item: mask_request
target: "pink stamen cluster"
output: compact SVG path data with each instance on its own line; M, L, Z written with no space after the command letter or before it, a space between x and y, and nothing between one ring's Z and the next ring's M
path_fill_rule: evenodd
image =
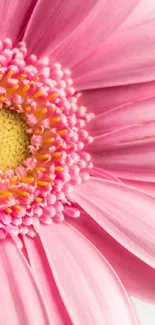
M91 114L86 113L86 108L82 106L78 107L78 100L73 87L70 70L63 70L59 63L50 64L48 57L38 60L35 55L27 56L27 49L24 42L19 43L16 48L12 48L12 43L10 39L5 39L0 45L0 108L5 107L24 115L27 123L29 127L27 131L30 135L31 139L29 148L30 152L30 157L26 159L21 166L3 173L0 170L0 239L4 239L7 235L14 237L20 234L26 234L32 237L37 233L40 222L49 224L53 221L58 222L64 220L64 214L71 217L75 217L79 216L79 211L69 199L73 186L89 179L89 175L92 164L90 155L84 151L85 145L91 142L92 140L85 128L87 122L91 119Z

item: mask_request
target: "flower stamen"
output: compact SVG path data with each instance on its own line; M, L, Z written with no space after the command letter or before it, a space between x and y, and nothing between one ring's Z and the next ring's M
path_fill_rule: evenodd
M16 234L26 234L33 238L40 223L50 224L52 221L61 222L64 220L67 206L72 206L72 201L70 198L70 194L74 186L88 179L92 167L92 163L84 149L90 140L89 134L85 129L85 125L91 118L91 114L86 112L86 108L78 105L78 98L72 85L72 81L69 70L63 70L60 64L49 64L49 60L33 60L32 56L26 57L27 50L24 42L18 44L15 50L12 47L10 39L8 47L11 58L7 57L5 50L1 50L2 57L5 56L5 66L1 61L0 68L0 228L2 223L3 239L7 236L14 236L10 229L15 229ZM8 43L4 39L5 49Z

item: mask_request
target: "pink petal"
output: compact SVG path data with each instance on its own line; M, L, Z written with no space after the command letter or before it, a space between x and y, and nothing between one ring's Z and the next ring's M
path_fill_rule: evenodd
M51 324L66 325L72 325L72 324L69 317L62 300L60 295L53 277L52 271L49 264L48 259L44 251L42 244L39 239L40 238L31 239L25 236L24 241L26 248L26 249L32 270L40 286L41 290L41 291L46 298L46 302L51 318Z
M155 80L155 72L154 68L155 62L155 57L154 36L152 32L155 28L155 19L152 19L144 24L136 26L130 29L125 29L117 33L110 38L105 43L103 42L99 49L93 54L74 68L73 73L75 85L77 90L115 86Z
M144 21L149 19L150 16L151 18L151 14L153 14L155 10L155 4L154 0L141 0L137 5L131 14L123 24L122 23L121 29L133 26L135 24L141 23Z
M134 180L122 179L121 181L126 184L130 186L135 187L140 190L152 197L155 198L155 183L149 182L136 181Z
M128 179L153 182L155 179L155 155L154 151L155 133L155 112L154 108L155 104L155 99L154 98L146 100L136 103L137 104L128 105L109 110L102 114L97 116L89 123L88 127L90 134L94 136L94 142L88 146L88 150L90 151L95 166L102 168L114 176Z
M115 325L117 324L122 325L137 324L130 301L120 281L108 263L90 242L73 227L66 223L54 224L50 227L42 227L41 232L41 240L50 264L51 269L61 296L71 318L72 322L76 325Z
M52 54L56 60L60 61L65 66L72 67L81 61L93 52L99 45L123 23L139 1L135 0L131 0L126 2L123 0L97 0L96 4L91 12L85 18L85 19L66 41ZM82 3L87 3L87 1L82 1ZM74 18L75 20L76 14Z
M95 166L93 166L93 168L91 171L91 176L99 178L101 178L117 182L129 185L129 186L134 187L146 194L155 198L155 181L154 183L150 182L132 180L128 179L118 178L106 170L103 169Z
M133 180L137 180L151 182L155 182L155 150L154 152L155 144L155 140L149 141L144 141L124 143L124 146L120 147L116 144L116 148L112 144L112 136L109 140L109 147L111 147L111 150L106 150L107 148L105 146L105 152L93 153L92 148L91 151L92 159L94 166L102 168L113 176ZM113 140L114 138L115 132L113 132ZM124 128L124 135L126 131ZM95 143L93 147L95 148ZM101 141L101 148L102 146ZM97 148L97 142L96 145Z
M155 98L151 98L137 103L123 106L112 109L108 109L103 113L98 115L93 119L91 121L88 126L88 128L92 134L96 136L97 135L109 132L128 126L132 125L143 126L144 121L145 122L149 122L153 120L155 121ZM141 128L139 128L139 129L141 133Z
M39 0L32 15L26 30L24 37L24 39L27 43L30 53L34 52L38 55L46 55L52 52L61 42L65 40L84 19L94 8L96 4L96 0L89 0L85 1L79 0L70 0L72 1L64 0Z
M155 302L155 274L154 270L149 266L133 255L116 241L106 232L91 218L87 214L83 212L80 218L75 218L77 219L70 218L69 222L81 232L91 243L93 243L106 259L107 259L119 276L122 282L129 293L129 294L147 301L151 302Z
M106 231L116 240L122 245L135 255L147 263L151 266L155 267L155 235L155 202L152 198L133 188L128 186L110 181L97 178L91 178L90 180L76 187L72 196L73 199Z
M1 23L0 30L0 39L2 39L6 37L8 37L12 39L12 41L19 41L23 35L26 26L36 4L37 0L21 0L19 5L19 0L1 0L0 3L0 19ZM17 19L18 16L18 21Z
M117 182L121 182L120 180L106 171L102 169L95 166L93 166L93 169L91 171L91 176L93 176L99 178L103 178L109 180L115 181Z
M3 241L5 242L0 241L0 308L0 321L1 325L50 325L52 324L49 317L44 300L36 283L30 268L24 256L20 250L13 244L7 240Z
M94 137L94 141L90 146L89 144L90 151L95 152L99 152L100 154L108 152L114 149L123 149L125 150L132 147L139 145L143 148L143 144L145 147L145 143L149 144L153 142L154 144L155 136L155 121L150 121L152 122L141 123L143 124L138 123L127 127L123 127L114 131L107 133Z
M80 94L82 95L80 99L82 105L85 105L90 111L95 113L96 114L100 114L107 110L108 109L112 108L117 107L124 104L134 102L155 96L155 81L151 82L130 85L107 88L104 88L93 90L84 91Z
M118 178L117 176L113 175L109 172L99 167L93 166L93 168L91 171L91 176L99 178L103 178L105 180L110 180L116 182L125 184L135 188L152 197L155 198L155 182L153 183L154 182L132 180L125 178Z

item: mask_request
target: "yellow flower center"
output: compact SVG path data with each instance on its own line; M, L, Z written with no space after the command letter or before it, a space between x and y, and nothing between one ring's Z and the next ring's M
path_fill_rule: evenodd
M29 156L30 156L29 152L28 147L30 143L29 135L26 132L27 127L28 127L22 116L22 114L16 112L8 109L9 108L4 108L0 109L0 169L5 172L7 170L11 168L15 168L20 165L21 165L24 160Z

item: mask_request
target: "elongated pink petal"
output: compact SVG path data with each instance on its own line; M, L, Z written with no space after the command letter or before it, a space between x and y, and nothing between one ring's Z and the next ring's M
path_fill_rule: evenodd
M53 54L54 58L61 62L64 66L72 67L81 61L88 56L95 50L99 47L100 43L104 41L111 34L123 23L135 7L139 0L131 0L125 3L124 0L97 0L96 5L90 13L74 32ZM82 3L87 3L87 1L82 1Z
M155 229L155 202L152 198L133 188L128 186L110 181L97 178L92 178L87 182L76 187L72 196L75 201L102 227L115 239L126 248L135 255L140 258L151 266L155 267L155 235L154 237Z
M155 95L155 81L151 82L149 82L130 85L121 86L108 88L103 88L94 90L90 90L81 92L81 96L80 100L82 104L86 105L87 109L89 109L92 113L93 111L96 115L102 113L108 109L120 106L127 103L130 103L145 99L150 97L154 97Z
M1 0L0 3L0 23L1 21L0 28L0 39L7 37L11 38L13 42L19 41L22 37L27 24L30 17L36 4L37 0L21 0L19 5L19 0ZM18 20L17 22L17 18L18 16Z
M132 180L128 179L118 178L106 170L102 169L104 168L98 168L100 167L93 166L93 168L91 172L91 176L99 178L103 178L105 181L105 179L121 183L128 185L132 187L134 187L146 194L155 198L155 182L149 182Z
M140 190L152 197L155 198L155 183L151 182L146 182L131 180L125 179L121 179L120 181L130 186L135 187Z
M155 155L154 151L155 135L155 113L154 111L155 99L154 98L146 100L136 103L137 104L128 105L109 110L106 112L96 117L89 123L88 127L90 134L94 136L94 142L89 145L89 150L92 155L92 158L95 166L102 168L114 176L128 179L153 182L155 179L154 175L155 173Z
M91 176L99 178L103 178L105 181L105 179L121 183L134 187L146 194L147 194L152 197L155 198L155 182L141 181L133 180L125 178L119 178L116 176L111 174L111 173L104 169L99 167L93 166L93 168L91 172Z
M122 23L121 29L133 26L135 24L141 23L146 20L148 20L151 16L151 14L153 14L155 10L155 4L154 0L141 0L137 5L131 14L123 24Z
M80 218L68 218L68 221L75 227L87 238L91 241L103 255L107 259L119 276L122 282L129 293L129 294L147 301L151 302L155 302L155 274L154 269L149 266L133 255L116 241L106 232L89 216L86 213L82 212Z
M103 169L99 168L95 166L93 166L93 169L91 171L91 175L95 177L101 178L114 181L119 182L121 182L118 178L112 175Z
M74 68L73 72L76 89L81 90L85 89L106 87L130 84L140 82L153 81L155 78L155 72L154 68L155 64L155 57L154 36L152 32L155 28L155 19L152 19L144 24L136 26L130 29L125 29L117 33L107 40L107 42L103 43L98 50Z
M109 109L103 113L98 115L93 119L91 121L88 126L88 128L92 134L96 136L97 135L102 134L116 130L128 126L132 125L143 126L144 121L145 122L149 122L153 120L155 121L155 97L149 99L132 104L119 107L113 109ZM141 128L139 128L139 132L141 133Z
M141 147L146 146L145 143L150 144L154 143L155 139L155 119L154 121L143 123L142 124L138 123L127 127L123 127L114 131L107 133L94 137L94 141L89 147L91 152L97 152L101 154L104 153L106 154L106 151L111 151L114 149L124 149L125 151L129 148L142 145L141 146Z
M72 226L66 223L61 224L55 224L50 227L42 227L40 234L43 245L50 264L51 269L60 293L72 320L73 324L78 325L115 325L117 324L122 325L137 324L137 322L131 306L130 301L121 283L113 270L108 263L94 246Z
M86 1L78 0L56 0L38 0L37 4L25 32L24 39L27 43L30 52L34 52L38 55L45 55L49 54L63 41L64 41L85 18L94 8L96 4L96 0L90 0Z
M123 145L117 148L117 143L115 148L112 144L112 137L109 141L109 148L111 145L111 150L106 150L105 146L105 152L98 153L94 153L91 151L92 156L92 160L95 166L102 168L113 176L133 180L137 180L141 181L154 182L155 180L155 150L154 152L155 144L155 140L134 142L124 143L124 147ZM113 132L113 136L116 134ZM125 128L124 133L125 135ZM111 144L110 142L111 139Z
M1 300L0 307L0 325L50 325L52 324L47 311L45 303L31 270L24 256L20 250L13 244L8 240L0 243L0 296Z
M91 172L91 176L99 178L103 178L105 181L105 179L121 183L134 187L146 194L147 194L152 197L155 198L155 182L141 181L134 180L123 178L118 178L117 176L113 175L109 172L108 171L98 167L94 166Z
M37 279L38 282L40 286L41 291L45 297L47 306L50 313L51 319L51 325L53 324L64 325L72 325L72 323L69 317L57 288L52 274L52 271L48 262L48 259L39 238L31 239L25 236L24 241L25 245L28 256L33 273Z

